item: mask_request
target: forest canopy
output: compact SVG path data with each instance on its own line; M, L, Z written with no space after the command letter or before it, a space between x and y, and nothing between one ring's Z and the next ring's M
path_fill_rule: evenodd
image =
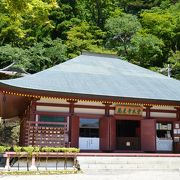
M172 77L180 80L180 3L175 0L148 0L144 1L140 0L53 0L0 0L0 68L3 68L14 62L16 66L20 67L30 73L35 73L65 61L78 55L84 50L101 53L117 54L120 58L149 69L163 73L167 75L167 68L170 64Z

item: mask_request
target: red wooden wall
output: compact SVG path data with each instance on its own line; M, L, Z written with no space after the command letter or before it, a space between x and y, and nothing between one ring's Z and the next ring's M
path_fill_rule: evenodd
M142 120L141 121L141 150L144 151L148 152L152 152L156 151L156 121L153 119L144 119Z
M104 116L104 117L100 119L100 150L106 151L110 151L115 150L116 136L116 131L115 118L111 116L109 117Z

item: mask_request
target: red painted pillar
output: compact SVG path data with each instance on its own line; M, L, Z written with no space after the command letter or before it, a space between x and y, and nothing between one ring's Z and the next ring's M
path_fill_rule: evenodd
M109 118L110 124L109 130L110 129L109 131L111 132L109 132L110 136L109 138L110 140L109 139L110 143L109 142L110 146L110 150L112 151L116 149L116 118L115 120L114 116L112 116Z
M141 150L144 151L148 152L152 152L156 151L156 120L152 119L144 119L142 120L141 121Z
M19 144L20 146L24 146L25 144L25 140L26 126L26 119L23 117L22 116L20 123L20 131Z
M31 104L30 111L30 117L29 121L36 121L36 116L35 112L36 110L36 101L38 100L34 99L33 99ZM30 142L28 142L28 146L29 145L35 146L34 145L34 143L36 134L35 127L33 127L32 138L32 144L29 144ZM29 139L27 140L29 141Z
M179 122L180 120L180 108L176 108L177 112L176 113L176 117Z
M71 147L75 147L78 148L79 146L79 117L77 116L73 116L75 115L71 116L71 130L70 128L71 134L71 139L70 137L71 143Z
M104 151L108 151L109 149L109 118L104 116L104 118L103 116L100 120L100 128L99 126L100 134L100 150Z
M35 115L36 107L36 101L38 100L32 100L30 107L30 114L29 121L35 121L36 119L36 113Z
M69 140L71 144L72 147L78 147L78 145L73 136L75 135L73 134L71 133L73 133L77 134L74 129L75 126L75 129L77 125L76 122L77 124L76 120L73 119L76 119L74 115L74 104L78 101L71 100L67 100L67 101L69 104L69 115L70 113L69 118ZM78 125L78 132L79 130L79 123Z

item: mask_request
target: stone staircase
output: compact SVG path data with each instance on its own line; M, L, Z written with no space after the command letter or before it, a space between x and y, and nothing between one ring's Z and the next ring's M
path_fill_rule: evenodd
M90 156L92 157L86 156L78 156L78 160L80 165L81 170L85 173L90 174L102 174L100 173L107 174L118 174L119 172L128 171L139 171L137 170L145 171L149 170L150 171L158 171L156 170L165 171L180 171L180 157L100 157Z

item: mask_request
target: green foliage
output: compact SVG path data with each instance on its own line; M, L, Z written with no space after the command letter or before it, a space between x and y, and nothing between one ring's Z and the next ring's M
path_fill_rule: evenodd
M32 47L27 50L27 55L29 59L30 64L27 67L27 71L31 73L39 72L40 71L46 69L55 65L63 62L67 59L66 56L66 46L61 43L63 42L59 39L54 40L48 39L44 39L44 41L42 42L37 43Z
M7 66L14 62L17 64L15 65L24 69L26 69L27 66L29 66L29 58L27 56L27 51L21 48L16 47L12 47L12 46L8 44L9 45L1 46L0 47L0 67L2 68Z
M53 152L53 147L42 147L41 151L44 152Z
M5 2L7 7L14 13L16 14L24 12L26 8L27 10L29 1L27 0L4 0L4 2Z
M116 4L114 1L110 0L83 0L78 2L78 7L80 10L80 14L82 19L83 17L83 20L87 21L93 24L103 30L104 28L105 23L107 19L111 16L115 16L115 12L117 12L119 13L118 9L120 9Z
M0 153L4 153L6 151L6 147L4 146L0 146Z
M20 153L22 151L22 147L18 146L14 146L13 149L16 153Z
M80 150L76 148L72 148L58 147L42 147L40 150L40 152L64 152L68 153L66 152L71 153L78 153Z
M32 154L34 151L34 147L30 146L26 146L28 147L22 147L22 151L24 151L28 153L28 156L32 156ZM37 150L37 149L36 148L36 150Z
M145 28L148 33L151 33L160 37L164 39L169 39L174 38L175 34L174 29L175 31L176 24L176 20L174 16L168 12L165 12L161 10L157 10L159 11L146 11L141 14L142 20L142 24L144 28Z
M146 1L140 0L120 0L122 1L117 1L119 6L123 8L126 13L138 14L143 10L150 9L154 7L159 7L163 8L163 7L165 8L166 6L166 8L175 3L179 1L177 0L144 0Z
M56 4L54 0L45 2L41 0L31 0L33 1L26 0L20 1L22 0L1 0L2 2L0 5L0 14L1 18L0 27L0 44L3 45L7 43L13 43L13 45L23 45L31 43L36 41L37 39L42 37L42 34L47 37L47 33L53 29L53 27L51 23L48 18L49 12L51 10L56 7Z
M70 148L69 147L68 152L75 153L77 153L81 150L80 149L74 148Z
M65 61L66 59L66 46L62 44L62 41L58 39L54 40L49 39L45 39L43 42L37 43L33 46L27 49L25 49L17 47L13 47L10 45L0 46L0 66L1 68L5 67L14 62L15 63L14 67L19 67L31 73L34 73L45 69Z
M10 137L13 145L14 144L18 144L19 140L20 132L20 125L16 125L18 126L14 126L11 131L11 136Z
M14 150L14 152L18 153L22 152L26 152L29 154L27 155L32 155L32 153L47 152L60 152L73 153L77 153L81 150L77 148L73 148L59 147L40 147L34 146L36 147L30 146L23 147L19 146L13 146L12 148L8 146L0 146L0 152L2 152L9 151L10 149Z
M113 17L108 19L105 27L107 28L108 34L110 45L110 46L114 48L114 47L118 50L118 54L122 57L124 56L128 58L128 47L132 38L135 34L135 33L141 29L141 25L136 16L135 16L128 14L123 14L119 17Z
M76 26L75 26L69 31L66 33L68 34L66 44L68 48L69 56L70 57L72 58L73 57L80 54L82 51L83 50L88 50L90 51L94 49L98 49L98 47L102 45L103 39L102 39L105 35L105 33L101 31L98 27L90 25L88 22L83 22Z
M180 13L179 9L180 7L180 3L178 3L166 9L157 8L141 13L141 20L143 27L147 33L153 34L154 35L163 40L163 41L165 45L163 49L163 60L168 58L169 54L171 51L171 50L175 51L180 47L179 38L180 40L180 35L178 32L180 29L179 25L180 19ZM172 10L173 8L173 12Z
M163 65L162 58L162 48L164 45L163 41L157 37L151 34L138 34L132 38L131 43L131 61L132 61L137 64L144 67L149 68L152 66L161 66ZM158 60L160 61L157 61Z
M8 121L4 123L0 123L0 135L1 133L0 140L0 145L6 145L6 148L9 144L9 146L13 145L17 145L19 141L19 128L20 128L19 124L19 120L17 119L18 120Z
M37 153L41 152L40 151L40 147L36 146L37 147L34 147L33 151Z
M1 21L0 22L0 45L5 45L6 43L19 44L19 42L23 40L25 37L26 32L25 31L22 27L22 19L20 17L16 18L15 19L10 16L6 13L4 13L0 12Z
M171 69L171 73L172 77L173 77L180 80L180 51L177 51L171 55L168 59L168 63L169 63Z
M168 58L175 56L180 49L180 3L176 0L150 0L146 1L138 0L82 0L80 1L58 0L0 0L0 69L15 61L15 66L25 70L31 73L35 73L65 61L67 58L72 58L78 55L84 50L101 53L116 53L122 58L148 68L157 70L167 66L167 64L172 65L172 76L179 79L179 72L177 63L172 62Z
M81 22L81 21L78 16L78 11L79 11L76 6L78 6L77 5L76 1L65 1L57 0L58 5L59 7L52 10L49 16L49 18L53 23L54 28L51 33L53 39L54 38L60 38L64 40L68 39L67 38L67 31L69 31L72 26L76 25Z

